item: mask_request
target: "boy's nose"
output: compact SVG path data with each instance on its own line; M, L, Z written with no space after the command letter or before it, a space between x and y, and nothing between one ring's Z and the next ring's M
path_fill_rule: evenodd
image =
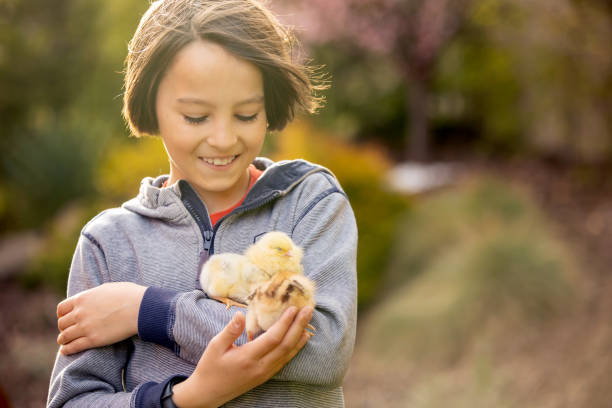
M223 121L217 121L217 122L212 130L211 134L208 135L207 139L207 143L211 146L221 151L226 150L230 148L236 144L237 138L231 125Z

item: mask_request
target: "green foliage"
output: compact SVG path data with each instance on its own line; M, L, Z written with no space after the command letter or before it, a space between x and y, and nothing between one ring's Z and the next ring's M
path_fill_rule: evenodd
M384 155L372 148L360 148L338 141L332 136L303 123L298 123L291 126L278 137L275 158L280 159L303 158L325 166L334 172L348 196L356 217L359 235L359 244L357 260L359 306L363 309L373 302L380 290L389 259L398 216L405 211L409 204L406 199L386 191L383 187L383 177L389 165Z
M591 163L609 159L612 147L609 136L612 125L610 117L612 86L612 56L608 42L612 29L612 15L609 8L598 2L580 2L563 0L513 1L499 0L479 0L474 3L469 29L457 44L465 50L455 69L447 70L448 76L457 75L462 78L471 71L481 75L483 64L484 74L478 80L492 90L482 94L481 102L473 105L486 115L494 111L493 127L485 126L484 130L513 130L508 125L514 121L513 129L519 129L517 151ZM486 52L469 52L475 46ZM513 80L499 82L502 77ZM505 61L498 59L503 54Z
M121 143L117 143L111 148L97 171L97 189L106 200L118 204L136 195L142 178L149 176L153 177L157 175L168 173L168 158L160 138L146 137L139 139L134 139Z
M17 0L0 3L0 36L3 47L0 57L0 87L3 91L0 95L0 115L3 121L4 143L17 135L13 132L29 128L36 111L42 108L58 113L63 112L73 99L82 89L88 77L88 72L95 66L97 58L94 47L84 46L88 44L95 45L95 32L93 23L101 3L87 0L72 0L59 2L50 7L47 2L39 0Z
M380 353L394 354L403 349L407 358L438 358L444 361L455 361L465 351L469 340L492 324L513 326L513 322L544 322L571 309L577 295L572 286L574 268L572 260L528 198L504 184L493 180L479 180L416 203L413 212L400 223L400 232L396 240L390 276L396 290L387 289L388 297L374 313L370 321L372 335L364 341Z
M403 243L394 247L392 266L389 271L387 287L396 287L424 271L432 260L437 259L449 248L461 245L466 235L484 228L489 228L502 222L509 225L533 216L527 214L534 211L526 206L526 202L503 185L495 182L485 181L468 193L446 194L421 201L412 211L405 214L396 241Z
M72 199L86 197L93 192L93 168L97 167L96 161L109 137L123 136L127 133L120 114L121 106L122 66L127 50L127 42L134 31L141 13L148 7L149 2L66 0L50 6L41 0L12 0L0 3L0 102L1 135L0 140L0 176L3 180L3 195L9 197L0 216L0 225L5 229L16 229L38 225Z
M87 189L97 192L96 199L93 195L84 201L71 201L66 196L58 200L57 205L67 202L74 203L64 207L50 218L43 229L45 238L43 248L32 261L20 280L25 287L47 286L61 293L65 293L69 267L80 232L86 222L102 210L106 208L119 205L136 194L142 178L167 171L167 159L161 140L153 137L116 143L108 147L104 159L98 162L95 170L90 164L77 166L80 170L73 177L81 177L88 182ZM62 173L57 182L74 180ZM77 160L80 152L72 152L72 157L64 160ZM66 172L73 168L73 164L64 163ZM58 170L45 169L47 173Z
M435 56L436 63L431 72L424 73L433 80L425 85L431 101L429 122L435 147L452 147L500 155L534 155L590 163L609 161L612 156L612 140L609 135L612 129L612 52L608 43L612 33L612 12L605 2L561 0L470 0L461 29ZM406 56L356 52L355 36L331 35L329 42L312 46L314 61L325 65L331 74L332 87L326 94L329 104L316 121L348 137L381 141L392 151L401 148L403 132L411 118L406 117L406 90L410 89L412 78L406 74L407 68L397 63ZM441 14L452 13L452 7L448 6ZM435 23L427 29L436 30Z
M463 102L463 108L449 116L440 111L434 119L438 121L467 122L480 129L480 138L477 143L480 149L487 151L515 152L523 148L522 131L524 125L520 109L520 83L516 68L517 60L509 51L490 42L481 30L472 29L452 43L439 62L434 85L439 99L443 100L457 94Z
M458 272L469 278L470 286L466 288L466 296L472 299L478 299L483 309L481 313L485 313L488 307L495 305L502 309L517 308L528 317L545 318L558 311L565 301L570 299L571 292L569 284L564 275L563 259L556 256L555 250L546 247L546 243L532 243L518 233L519 236L499 236L477 248L465 264L471 269Z
M93 192L93 170L97 164L100 139L96 139L94 132L83 135L75 129L63 125L42 130L25 133L4 153L5 159L2 166L5 174L5 182L11 198L5 205L7 206L3 221L11 227L30 227L38 225L51 216L64 205L74 199L86 197Z
M62 209L47 225L44 230L44 241L42 249L27 267L25 272L20 277L23 287L34 288L42 285L65 295L70 264L81 230L87 221L93 217L99 210L93 206L76 203Z
M332 87L325 93L326 105L314 119L316 123L347 139L358 137L376 138L384 141L386 145L401 148L403 141L403 132L405 120L405 87L399 74L393 65L384 56L367 54L363 52L357 53L342 45L333 43L313 48L313 60L325 64L325 71L330 73Z

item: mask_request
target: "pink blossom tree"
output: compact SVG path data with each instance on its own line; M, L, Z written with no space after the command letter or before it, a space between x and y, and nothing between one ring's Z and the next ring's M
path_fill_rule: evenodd
M364 50L388 56L395 64L407 84L406 112L410 125L405 128L406 145L405 159L422 160L428 158L429 136L428 125L430 84L434 66L443 48L457 32L464 19L470 0L275 0L273 6L283 20L299 29L301 39L308 44L322 44L330 42L340 42L347 43Z

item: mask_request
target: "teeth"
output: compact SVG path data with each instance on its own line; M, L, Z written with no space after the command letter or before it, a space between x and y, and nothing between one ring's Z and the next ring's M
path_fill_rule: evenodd
M236 157L237 156L231 156L233 157L223 158L203 158L201 159L207 163L214 165L219 166L221 166L226 165L232 162Z

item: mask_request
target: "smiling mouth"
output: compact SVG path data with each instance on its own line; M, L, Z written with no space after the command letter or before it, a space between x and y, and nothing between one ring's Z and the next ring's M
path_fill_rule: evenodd
M229 164L233 162L238 156L239 155L234 155L236 156L232 156L223 158L210 158L200 157L201 160L208 164L216 166L224 166Z

